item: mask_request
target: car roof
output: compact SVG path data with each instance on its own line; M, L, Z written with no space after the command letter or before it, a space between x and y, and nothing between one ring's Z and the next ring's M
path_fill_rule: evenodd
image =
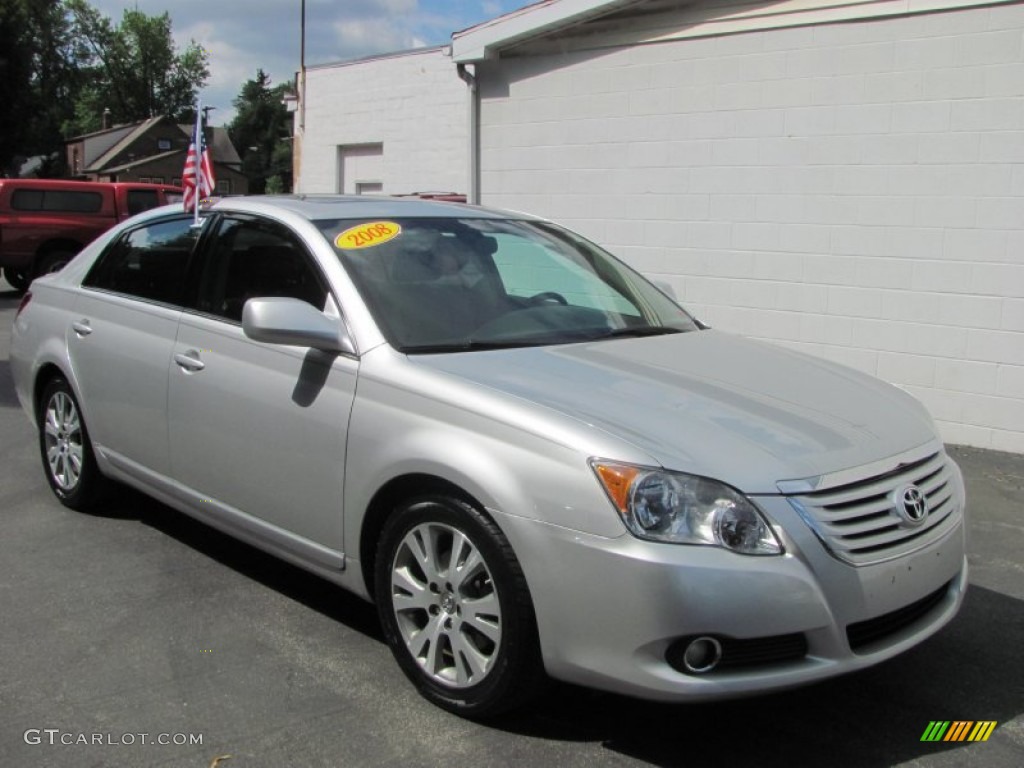
M211 206L211 210L229 210L250 211L255 213L285 210L313 221L331 219L360 219L365 220L390 217L407 218L478 218L491 219L526 218L531 219L535 217L460 203L421 199L363 195L297 194L223 198Z

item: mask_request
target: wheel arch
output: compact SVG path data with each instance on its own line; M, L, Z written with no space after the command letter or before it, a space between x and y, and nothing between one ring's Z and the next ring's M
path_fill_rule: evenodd
M43 392L48 384L55 378L62 378L67 381L74 391L74 385L71 379L56 363L50 362L46 362L39 369L36 374L33 384L32 394L33 416L36 417L39 412Z
M65 237L48 239L40 244L35 253L34 258L37 259L51 252L56 251L67 250L76 254L83 249L84 244L76 240Z
M509 528L510 518L542 521L558 527L604 535L622 535L622 525L613 512L597 517L591 511L605 509L609 502L586 464L586 454L576 448L531 435L519 440L493 437L480 424L475 430L454 430L446 423L430 423L414 428L388 428L386 416L372 421L374 432L350 429L349 444L363 443L374 450L349 453L346 469L343 521L345 550L361 563L352 587L373 601L374 562L378 540L387 520L401 501L417 495L439 494L457 497L481 511L507 538L532 589L536 560L514 526Z
M31 266L31 274L38 276L40 274L40 266L50 254L67 252L70 258L74 258L84 247L85 244L69 238L55 238L48 240L40 245L35 252Z
M78 382L70 360L66 355L66 351L55 348L45 349L36 362L30 386L26 394L30 396L32 409L31 418L34 424L38 427L37 423L43 392L48 384L55 378L62 378L67 382L78 404L79 409L87 423L91 423L89 409L83 402Z
M420 472L415 472L394 477L378 489L367 506L360 533L359 556L362 577L368 596L375 602L374 574L378 543L385 524L400 503L414 497L433 494L452 496L472 505L488 518L494 520L482 503L463 488L449 480L436 475Z

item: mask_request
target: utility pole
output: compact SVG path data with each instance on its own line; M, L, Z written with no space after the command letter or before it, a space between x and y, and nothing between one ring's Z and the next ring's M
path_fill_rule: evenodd
M301 5L300 44L300 79L299 108L300 112L299 119L299 124L300 130L304 131L305 121L306 81L305 49L306 45L306 0L302 0Z
M212 135L209 129L208 122L208 116L209 112L218 109L214 106L203 106L201 110L203 114L202 128L207 146L211 144Z
M297 123L293 130L292 147L292 190L298 190L301 186L301 156L303 145L305 125L306 91L306 0L301 0L300 33L300 69L298 74L297 91L298 108Z

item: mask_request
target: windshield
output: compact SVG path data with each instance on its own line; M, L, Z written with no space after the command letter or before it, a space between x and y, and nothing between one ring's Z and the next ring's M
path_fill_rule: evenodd
M640 275L594 245L559 227L546 222L485 219L395 219L381 220L333 220L316 222L359 288L381 330L393 346L408 354L571 343L604 338L686 332L697 328L688 314Z

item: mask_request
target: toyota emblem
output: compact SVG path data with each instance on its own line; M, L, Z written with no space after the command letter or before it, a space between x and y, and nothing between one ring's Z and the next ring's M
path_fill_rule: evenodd
M895 490L895 505L897 514L907 523L911 525L919 525L924 521L928 513L928 505L927 498L917 485L908 485Z

